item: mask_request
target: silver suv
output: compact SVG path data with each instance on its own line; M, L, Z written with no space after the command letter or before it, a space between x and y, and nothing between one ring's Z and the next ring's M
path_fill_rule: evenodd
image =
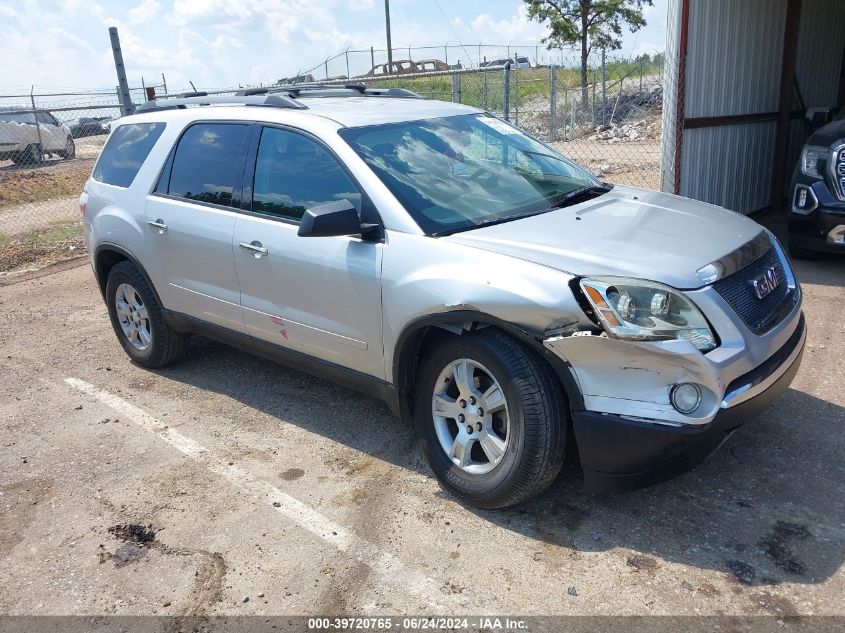
M553 149L490 114L462 105L421 99L402 90L351 88L288 88L284 92L215 98L199 96L150 103L116 123L80 199L92 264L117 337L131 359L144 367L161 367L182 357L190 334L205 335L290 364L386 400L395 413L413 421L424 455L444 487L470 504L494 509L523 501L552 484L567 455L578 458L586 485L593 490L619 490L649 484L695 466L733 430L783 393L798 370L806 336L799 286L778 241L757 223L728 210L671 195L603 183Z

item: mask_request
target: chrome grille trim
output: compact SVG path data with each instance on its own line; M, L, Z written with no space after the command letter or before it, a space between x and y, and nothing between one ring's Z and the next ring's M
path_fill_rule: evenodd
M724 278L716 282L712 286L749 329L754 334L761 335L767 332L783 321L800 301L801 292L787 259L779 243L773 239L772 248L756 261L728 278ZM773 267L780 282L774 291L761 300L754 296L751 282L768 267Z
M845 144L841 144L833 149L831 156L829 169L833 184L834 193L840 200L845 201Z

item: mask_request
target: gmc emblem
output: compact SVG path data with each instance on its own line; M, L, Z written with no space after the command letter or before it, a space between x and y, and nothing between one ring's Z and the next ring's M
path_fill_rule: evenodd
M752 282L757 298L761 300L767 296L779 285L780 281L775 267L769 267L764 273L763 275L752 281Z

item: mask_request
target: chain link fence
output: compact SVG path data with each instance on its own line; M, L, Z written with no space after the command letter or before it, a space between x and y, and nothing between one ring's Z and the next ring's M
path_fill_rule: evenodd
M384 77L363 77L317 81L322 85L342 85L351 81L375 88L405 88L427 98L467 104L493 113L511 122L554 147L603 179L611 182L653 189L661 189L661 146L665 69L664 56L659 54L652 57L595 59L587 68L586 85L582 86L580 69L573 64L537 66L516 63L472 69L454 68L449 70L423 73L405 73Z
M0 272L30 264L43 264L81 254L83 249L81 217L78 202L80 194L110 130L111 122L120 116L121 110L117 94L113 92L33 92L0 95ZM132 90L134 99L142 100L143 90Z
M633 58L591 58L586 73L586 86L581 86L581 65L572 59L540 66L517 56L504 65L375 76L343 77L315 82L325 85L361 83L374 88L404 87L426 98L462 103L497 114L551 145L606 181L660 190L661 172L673 169L671 151L661 160L662 119L665 86L670 99L674 93L666 78L663 54ZM122 113L116 92L32 93L0 95L0 272L32 262L42 264L82 253L81 222L78 197L115 119ZM130 90L134 104L145 101L146 91L140 88ZM208 93L233 94L236 88ZM286 80L279 80L274 87L284 89ZM163 98L162 86L151 86Z

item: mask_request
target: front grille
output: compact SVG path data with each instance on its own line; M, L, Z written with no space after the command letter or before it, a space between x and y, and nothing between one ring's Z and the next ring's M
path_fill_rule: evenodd
M773 246L768 252L748 266L737 272L714 283L714 288L753 332L760 334L770 329L785 316L783 309L784 303L792 299L793 293L789 287L786 272L776 250ZM753 281L764 276L769 268L774 270L778 283L776 287L762 299L758 299Z
M839 150L834 162L834 176L838 189L837 194L840 199L845 200L845 147L839 148Z

